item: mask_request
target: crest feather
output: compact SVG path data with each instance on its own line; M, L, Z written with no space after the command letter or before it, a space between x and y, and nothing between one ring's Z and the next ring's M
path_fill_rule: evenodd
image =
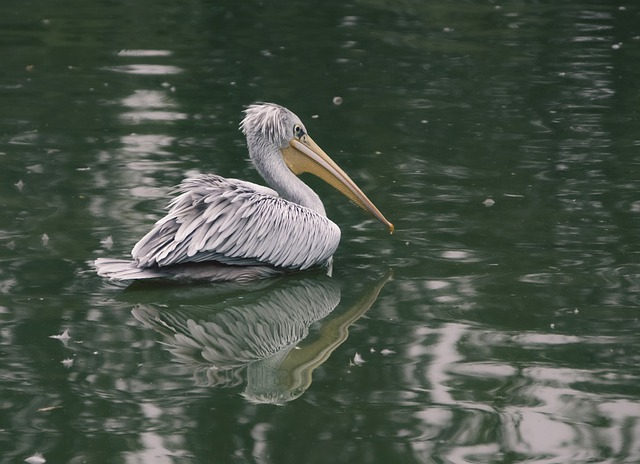
M259 103L250 105L244 112L245 116L240 124L240 128L246 136L255 135L259 134L274 142L287 139L290 131L287 122L293 119L298 119L291 111L279 105L272 103Z

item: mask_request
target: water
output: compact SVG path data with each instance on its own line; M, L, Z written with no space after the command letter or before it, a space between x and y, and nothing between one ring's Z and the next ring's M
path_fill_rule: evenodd
M0 218L0 462L21 462L40 453L47 462L377 462L628 463L640 461L640 246L640 181L637 77L640 72L640 9L632 2L405 2L399 5L372 2L185 4L170 2L34 2L0 5L0 161ZM237 127L243 106L258 100L279 102L303 118L312 136L356 181L397 228L393 236L327 186L307 178L344 234L331 277L310 274L244 286L134 286L110 283L96 276L89 263L98 256L123 257L161 214L171 188L187 175L208 171L258 182ZM173 336L190 320L219 332L193 349Z

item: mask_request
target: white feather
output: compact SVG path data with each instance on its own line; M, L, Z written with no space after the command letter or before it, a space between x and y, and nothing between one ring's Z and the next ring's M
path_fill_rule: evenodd
M170 211L134 248L132 254L134 259L141 263L163 266L204 261L211 259L226 263L240 264L244 261L259 262L288 269L307 268L326 265L338 246L340 235L338 227L326 218L316 212L271 195L257 191L252 183L210 175L201 175L184 181L179 189L182 193L172 201ZM315 229L323 230L319 235Z

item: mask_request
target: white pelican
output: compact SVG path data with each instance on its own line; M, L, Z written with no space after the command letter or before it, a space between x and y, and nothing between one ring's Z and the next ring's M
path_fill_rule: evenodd
M206 174L186 179L177 188L178 195L168 204L169 211L132 249L133 260L99 258L94 262L99 275L118 280L161 278L191 279L212 281L249 280L295 271L329 266L340 241L340 228L326 217L325 209L318 195L296 176L304 172L315 174L337 189L356 204L369 212L393 233L394 227L346 174L310 137L300 119L288 109L271 103L249 105L240 126L247 140L249 155L258 172L273 189L245 181Z

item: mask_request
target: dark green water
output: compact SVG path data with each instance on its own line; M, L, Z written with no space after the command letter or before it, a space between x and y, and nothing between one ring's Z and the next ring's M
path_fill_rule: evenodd
M0 463L22 462L39 454L50 463L308 462L313 463L640 463L640 7L632 1L525 1L289 2L100 2L3 1L0 11ZM171 188L187 175L205 171L261 182L249 164L239 123L243 106L259 100L281 103L300 115L315 140L351 175L397 228L392 236L337 193L313 178L309 180L344 233L331 278L313 273L239 288L205 285L133 287L108 282L96 276L89 263L99 256L123 257L161 214ZM217 331L195 344L168 336L189 319ZM68 330L69 340L49 338Z

